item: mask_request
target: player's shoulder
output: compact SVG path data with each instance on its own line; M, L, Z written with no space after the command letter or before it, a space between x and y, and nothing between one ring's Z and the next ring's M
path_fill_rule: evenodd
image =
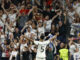
M45 43L43 44L47 44L51 41L47 40L43 42Z
M45 40L47 41L43 41L46 42L50 42L50 40Z
M34 40L34 42L38 42L40 41Z

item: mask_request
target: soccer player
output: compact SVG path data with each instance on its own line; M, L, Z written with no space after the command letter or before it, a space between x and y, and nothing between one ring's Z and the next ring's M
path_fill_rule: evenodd
M40 36L40 40L38 41L34 41L36 40L28 39L26 36L27 39L33 42L34 42L34 44L38 46L37 51L36 60L46 60L46 48L47 46L50 42L51 41L55 39L56 39L56 38L58 34L54 35L53 37L46 41L44 41L44 35L42 35Z

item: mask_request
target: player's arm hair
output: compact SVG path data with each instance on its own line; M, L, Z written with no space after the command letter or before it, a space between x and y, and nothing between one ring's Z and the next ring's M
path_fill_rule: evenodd
M8 13L4 7L4 3L3 2L1 6L3 10L8 16L9 13L9 11Z

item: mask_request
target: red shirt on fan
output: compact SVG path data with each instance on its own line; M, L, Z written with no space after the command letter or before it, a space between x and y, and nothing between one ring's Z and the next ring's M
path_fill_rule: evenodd
M7 58L10 57L10 54L8 49L5 53L6 53L6 56Z
M29 14L27 13L31 10L29 9L21 9L20 11L21 15L22 13Z
M47 0L47 6L50 6L49 10L50 9L51 11L53 7L51 5L53 2L53 0Z
M47 0L47 6L51 6L49 5L52 4L53 0Z

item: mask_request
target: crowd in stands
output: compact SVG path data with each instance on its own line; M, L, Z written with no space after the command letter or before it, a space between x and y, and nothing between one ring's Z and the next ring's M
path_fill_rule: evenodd
M47 40L52 37L57 33L59 33L59 34L56 39L49 44L46 49L46 56L47 54L46 60L80 60L80 23L80 0L0 0L0 60L35 60L36 57L37 47L34 43L27 39L26 38L32 39L38 41L39 41L41 34L43 34L45 35L45 39L43 40Z

